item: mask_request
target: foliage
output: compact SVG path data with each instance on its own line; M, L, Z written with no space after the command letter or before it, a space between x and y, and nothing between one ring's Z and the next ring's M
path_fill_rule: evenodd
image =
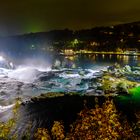
M130 139L139 138L140 134L140 121L139 123L140 117L140 113L136 113L137 122L131 126L130 125L127 120L127 118L123 115L117 112L116 108L112 100L107 99L102 105L103 106L99 106L98 101L98 97L95 98L95 104L96 102L95 108L90 109L86 107L86 101L84 101L84 109L79 113L76 121L72 124L71 123L71 127L70 131L65 134L64 127L63 123L58 121L54 121L54 123L50 131L46 128L38 128L34 135L34 139L37 140L52 140L50 139L59 140L88 140L119 140L123 139L125 140ZM13 111L14 117L7 122L5 123L0 123L0 139L5 140L18 140L17 136L9 137L11 130L14 126L16 122L18 114L18 109L20 104L18 101L17 104L14 106ZM30 138L30 131L32 126L30 124L26 134L22 137L22 139L29 140ZM139 92L139 87L138 90Z
M13 108L13 117L14 119L18 119L19 115L18 117L19 113L18 115L18 110L20 106L21 102L20 100L17 100Z
M119 120L119 115L118 117L116 109L112 101L107 100L103 105L102 108L98 107L97 107L94 109L86 109L82 110L79 114L79 119L72 125L71 130L71 131L68 136L68 139L89 139L101 140L109 139L107 140L116 139L128 139L133 137L133 133L132 130L127 121L122 124L121 124Z
M63 140L65 138L64 131L64 127L62 123L58 121L54 121L54 124L51 130L53 138L54 139L59 140Z
M69 140L80 140L84 139L88 140L110 140L115 139L113 140L118 140L125 139L123 140L134 139L139 138L140 133L140 122L139 124L140 113L136 114L138 120L136 124L131 126L130 125L127 120L126 116L123 115L118 113L114 104L112 100L107 99L103 105L101 106L98 105L98 98L95 98L95 100L96 104L94 109L88 109L85 102L85 108L78 114L78 118L77 119L71 126L70 132L66 133L65 137L64 131L64 127L63 123L58 121L54 121L54 122L50 135L49 132L46 128L38 128L38 129L34 136L35 140L44 140L48 139L48 140L52 139L57 140L64 140L62 139Z
M71 129L69 133L66 134L66 136L65 138L64 131L64 127L63 123L55 120L53 126L51 130L51 135L50 136L48 131L48 130L44 128L39 128L36 134L35 135L36 140L40 140L41 138L45 140L48 139L61 140L65 139L66 140L80 140L84 139L89 140L113 140L111 139L117 140L122 139L126 140L130 139L137 138L139 134L139 124L138 122L132 130L132 128L128 122L126 117L125 117L118 113L115 106L113 102L113 100L106 100L104 104L100 107L98 104L98 100L97 97L95 101L97 104L95 105L95 109L88 109L86 106L78 115L78 117L76 121L71 125ZM52 138L50 137L51 136L52 136ZM138 129L138 133L137 131Z
M0 139L7 140L8 140L11 129L14 125L15 124L15 120L14 119L10 119L8 122L4 123L1 122L0 125Z
M47 129L45 128L38 128L36 133L34 134L34 138L37 140L51 140L51 138Z
M133 124L133 130L137 138L140 138L140 111L137 111L135 114L137 121L137 122Z
M13 108L13 118L9 119L8 121L4 123L5 122L0 122L0 139L5 140L9 140L10 139L14 140L15 139L16 140L17 138L16 134L10 138L8 137L10 137L10 133L12 129L15 125L16 121L18 117L18 109L20 105L20 103L18 100Z

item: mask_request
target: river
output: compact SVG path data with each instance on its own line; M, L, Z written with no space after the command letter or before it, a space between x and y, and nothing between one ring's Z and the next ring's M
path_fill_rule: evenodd
M100 84L97 79L102 76L101 70L106 70L108 65L110 66L116 63L120 64L122 66L127 65L136 66L140 66L140 56L113 55L88 54L84 54L71 56L64 56L56 54L52 54L41 57L36 56L28 57L25 59L18 58L14 59L14 57L11 59L15 65L15 69L0 68L0 112L4 111L12 106L17 98L21 98L23 101L30 100L31 97L35 96L39 96L41 93L56 92L68 93L73 92L78 92L82 94L89 93L102 94L102 91L98 90Z

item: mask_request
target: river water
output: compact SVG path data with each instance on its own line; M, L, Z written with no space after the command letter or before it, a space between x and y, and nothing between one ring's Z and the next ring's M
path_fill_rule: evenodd
M100 83L96 80L102 76L102 70L106 70L108 65L110 66L117 63L123 66L125 65L138 66L140 65L140 56L113 55L88 54L84 54L71 56L66 56L50 54L50 56L46 56L40 57L37 56L25 58L24 60L20 58L11 58L11 59L15 65L15 69L0 68L0 112L3 112L8 109L11 108L17 98L21 98L23 101L30 100L30 98L34 96L38 96L42 93L55 92L64 92L62 93L78 92L82 94L89 94L91 93L102 94L102 91L98 90L98 87L100 87Z
M80 54L82 55L68 56L55 56L55 59L58 59L63 62L64 61L67 59L71 60L71 62L72 62L77 66L75 67L80 67L85 69L86 68L95 69L99 67L109 66L114 64L117 63L121 65L122 66L127 65L136 66L140 65L140 56L136 56L122 55L112 55L96 54Z

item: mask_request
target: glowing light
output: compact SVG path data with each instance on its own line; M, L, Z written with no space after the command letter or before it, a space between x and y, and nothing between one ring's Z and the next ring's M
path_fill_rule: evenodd
M109 56L110 60L112 57L111 53Z
M67 55L74 55L76 53L71 49L66 49L65 51L64 49L64 54Z
M3 56L0 56L0 61L4 61L5 60Z

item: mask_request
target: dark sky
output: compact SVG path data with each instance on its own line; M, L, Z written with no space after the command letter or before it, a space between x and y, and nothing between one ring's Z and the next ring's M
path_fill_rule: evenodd
M0 35L4 36L11 35L33 32L48 31L54 29L62 29L67 28L74 29L91 28L96 26L109 25L129 22L138 21L140 20L140 0L1 0L0 3Z

